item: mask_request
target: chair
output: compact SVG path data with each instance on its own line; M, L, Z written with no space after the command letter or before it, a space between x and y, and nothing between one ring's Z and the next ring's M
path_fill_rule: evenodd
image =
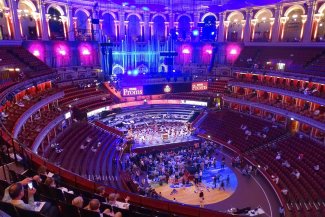
M46 217L46 216L39 212L32 211L19 208L20 207L15 207L15 208L19 214L19 216L24 217Z
M4 211L6 213L12 217L19 217L19 216L15 208L12 204L0 201L0 210Z
M95 212L90 210L82 209L84 208L79 208L80 216L83 217L100 217L100 213L99 212Z
M61 209L61 217L80 217L80 215L79 211L77 207L72 205L60 202L59 201L59 205Z

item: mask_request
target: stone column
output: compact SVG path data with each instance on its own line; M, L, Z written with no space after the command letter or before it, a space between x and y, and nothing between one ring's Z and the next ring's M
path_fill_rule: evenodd
M245 27L246 22L247 24L246 20L241 20L242 29L241 34L241 41L240 39L241 43L244 39Z
M198 12L194 12L194 28L197 28L198 24L200 21L200 13Z
M150 14L147 12L145 12L144 15L144 40L146 41L150 39L149 30L150 29L149 22Z
M16 0L9 0L8 2L11 13L11 15L13 26L14 40L22 40L21 32L20 28L20 24L18 14L18 1Z
M42 40L49 40L49 33L48 29L49 29L48 25L48 21L46 15L45 3L41 2L40 5L41 22L41 26Z
M173 27L174 29L174 15L171 11L169 14L169 29L170 31Z
M149 27L150 33L149 35L150 39L149 37L150 41L152 37L153 37L154 33L154 22L149 22Z
M219 13L219 21L218 36L218 42L224 42L225 38L224 23L224 19L225 15L224 12L220 12L222 13Z
M314 17L314 26L313 31L314 29L312 40L315 41L317 40L317 36L319 23L322 17L322 14L315 14Z
M93 29L92 27L93 40L98 41L99 41L101 37L100 35L99 28L99 24L92 24ZM99 19L99 12L97 9L92 11L93 12L93 16L92 19Z
M167 38L169 33L168 29L169 31L169 22L164 22L165 26L165 34L164 35L167 40Z
M119 21L115 20L114 21L114 27L116 40L118 40L119 36L118 28L120 23Z
M68 6L67 8L68 14L68 22L67 20L68 28L68 37L69 41L73 41L75 40L74 29L74 22L73 17L72 6Z
M313 29L312 30L314 17L316 6L317 5L313 0L305 2L307 3L307 19L303 29L303 42L310 42L311 40L312 33Z
M279 5L278 5L275 10L274 22L272 30L272 42L278 42L279 40L280 21L281 14L282 10L282 7Z
M251 40L251 19L253 14L251 10L247 10L246 13L246 21L244 29L244 42L250 42Z
M125 30L125 21L124 23L125 19L125 13L126 12L122 11L118 13L119 17L120 27L120 32L121 38L125 38L126 33Z

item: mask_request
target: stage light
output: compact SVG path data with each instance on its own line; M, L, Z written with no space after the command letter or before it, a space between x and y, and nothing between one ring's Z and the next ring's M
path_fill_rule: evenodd
M59 49L59 54L63 56L67 55L66 54L66 51L61 49L60 51Z
M236 55L237 54L237 50L233 48L233 49L230 50L230 54L232 55Z
M90 55L90 51L86 48L82 50L82 55L87 56L85 55Z
M206 53L211 54L212 54L212 50L208 49L207 48Z
M295 118L290 118L291 121L295 120L293 119Z
M198 36L199 35L199 31L197 30L193 30L193 36Z
M190 54L190 52L188 48L184 48L182 51L183 54Z
M37 57L40 56L40 52L38 50L34 50L33 53L33 55Z
M144 6L142 8L143 11L149 11L150 9L148 7Z
M216 32L211 32L212 37L215 33Z

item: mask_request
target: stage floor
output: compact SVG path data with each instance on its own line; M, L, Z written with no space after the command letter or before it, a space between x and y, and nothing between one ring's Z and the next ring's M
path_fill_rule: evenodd
M200 201L199 196L200 190L203 190L204 194L204 205L213 204L217 203L226 199L230 197L235 191L238 185L237 178L235 174L229 167L225 167L225 169L220 169L220 164L218 164L217 169L213 168L206 169L203 171L202 182L199 187L195 187L194 183L189 187L185 187L175 188L177 191L177 193L171 195L171 193L174 188L169 184L164 184L162 187L156 184L152 185L158 194L160 191L162 196L163 197L169 200L173 200L175 198L177 203L178 202L191 205L200 205ZM217 184L215 189L214 186L212 177L218 173L221 175L220 180L221 182L223 180L225 184L225 190L219 189L220 181ZM228 185L226 179L229 174L229 183Z

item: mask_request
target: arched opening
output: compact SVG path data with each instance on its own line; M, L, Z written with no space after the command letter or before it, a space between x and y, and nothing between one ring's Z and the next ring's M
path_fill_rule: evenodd
M101 17L103 17L103 21L102 26L103 33L109 40L114 41L116 40L114 18L111 14L107 13L106 13Z
M25 5L25 1L20 1L18 5L18 13L20 16L20 25L22 37L28 40L35 40L38 38L37 31L36 22L33 16L33 12L34 12L26 3Z
M317 41L325 41L325 4L323 4L320 9L322 10L319 11L320 17L320 19L318 23L316 23L317 27L315 27L315 31L317 31L317 33L315 39ZM321 9L324 8L323 10Z
M55 8L51 7L48 11L49 16L50 14L49 25L51 39L56 40L64 40L65 38L64 28L60 12Z
M164 18L161 16L156 16L155 18L154 16L153 23L154 21L153 26L153 36L155 36L158 40L163 41L165 38L165 26L164 22L165 22Z
M76 22L75 37L76 40L84 41L88 41L91 40L91 27L89 19L90 19L90 16L85 13L87 12L80 10L78 10L75 15L76 20L74 21Z
M190 23L191 21L189 17L184 15L180 17L178 21L179 22L178 24L178 28L179 38L181 38L181 40L187 41L185 40L190 40L191 30Z
M244 17L242 13L238 12L232 12L234 13L230 14L228 18L229 24L227 36L227 41L237 42L242 40L243 29L242 20L244 20Z
M8 27L7 22L5 15L5 7L4 0L0 0L0 40L6 40L10 39L10 38L9 34L10 35L8 31Z
M257 13L255 17L256 21L256 22L252 37L253 37L253 41L258 42L266 42L270 40L271 28L272 28L271 21L273 16L271 11L269 10L262 10L258 12Z
M128 24L128 32L127 36L133 41L141 41L141 32L140 21L139 17L135 15L131 15L128 19L129 23Z
M204 25L202 31L202 39L205 40L210 40L214 41L217 36L217 34L216 21L217 21L215 16L211 15L208 16L203 19Z
M285 23L284 30L283 39L281 40L288 42L295 42L300 41L302 36L301 34L303 26L302 16L304 15L304 11L300 8L297 8L292 10L291 11L289 7L290 12L287 15L287 22Z

